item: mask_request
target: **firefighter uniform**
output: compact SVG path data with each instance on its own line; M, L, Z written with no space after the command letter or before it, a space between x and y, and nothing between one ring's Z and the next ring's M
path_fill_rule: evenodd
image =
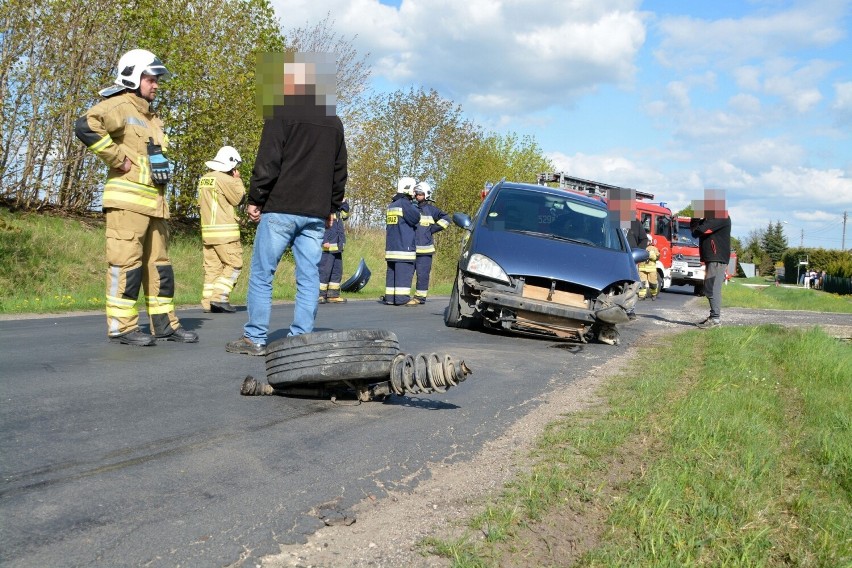
M169 211L164 195L165 185L156 185L152 180L149 144L158 145L165 150L169 143L162 122L150 109L149 101L129 90L108 97L94 106L76 122L75 135L110 168L103 192L102 204L106 219L106 255L108 266L106 282L106 312L109 338L116 338L138 330L138 312L136 304L141 285L143 290L152 333L158 337L174 337L187 342L197 341L197 335L182 329L174 310L174 273L168 254L168 225ZM121 167L129 159L130 171L123 172Z
M241 180L230 173L212 170L199 179L198 190L202 234L203 252L204 282L201 303L205 312L216 311L233 312L229 300L230 295L242 269L243 259L239 225L237 220L235 207L241 203L245 196L245 188Z
M649 259L638 265L641 283L641 287L638 294L640 299L645 299L650 291L650 296L652 301L656 300L659 290L656 262L659 257L659 251L653 243L647 246L646 249L649 254Z
M416 258L415 229L421 218L420 210L411 200L411 195L407 193L397 193L387 208L386 223L386 248L385 257L387 266L384 302L389 305L414 305L420 303L410 297L411 286L414 273L414 266Z
M450 226L450 216L428 201L422 201L420 207L421 219L415 230L416 253L415 267L416 277L415 296L421 303L425 303L429 287L433 256L436 251L434 243L434 234Z
M347 201L343 201L339 210L335 213L332 225L325 230L322 246L323 250L319 265L320 289L319 303L342 303L346 301L340 297L340 292L343 270L342 254L344 249L346 240L343 222L349 217L350 206Z

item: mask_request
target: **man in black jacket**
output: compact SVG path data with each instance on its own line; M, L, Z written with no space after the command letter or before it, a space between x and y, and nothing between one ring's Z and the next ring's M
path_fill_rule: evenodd
M283 65L283 98L279 91L263 92L261 97L265 121L250 184L246 210L250 219L258 224L252 257L247 299L249 321L245 324L243 336L227 344L226 351L252 355L264 355L271 312L273 278L281 258L287 248L293 252L297 288L293 320L288 336L312 332L316 315L320 288L318 266L322 251L322 240L326 226L330 227L343 202L347 175L347 155L342 122L335 113L336 67L331 54L274 54L258 72L265 85L279 84ZM271 76L267 82L264 78L264 71Z
M690 219L690 228L693 236L699 239L700 260L705 264L704 292L710 303L710 313L707 319L697 324L698 328L706 329L720 326L721 302L722 285L725 279L725 270L730 260L731 244L731 220L726 209L723 190L705 190L705 199L694 204L695 217Z

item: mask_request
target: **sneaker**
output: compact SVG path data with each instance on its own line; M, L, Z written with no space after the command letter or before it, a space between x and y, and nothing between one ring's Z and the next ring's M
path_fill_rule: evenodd
M155 337L149 334L143 333L138 329L118 336L109 336L109 342L136 346L151 346L156 345L156 341Z
M657 300L657 295L652 295L651 298L652 302Z
M322 296L321 295L318 299L318 304L323 304L328 303L328 299L326 297Z
M720 319L716 319L707 317L708 318L701 322L695 325L701 329L707 329L714 328L722 326L721 325Z
M416 296L413 298L415 299L422 305L426 303L426 299L424 297Z
M406 303L401 305L408 306L417 306L421 305L421 302L416 298L412 298Z
M331 303L339 304L346 303L347 299L346 298L338 297L330 297L328 298L327 298L325 303L326 303L333 304Z
M257 356L262 356L266 355L266 346L261 344L254 343L249 339L244 336L239 339L228 343L227 342L225 350L231 353L243 354Z
M173 341L187 343L193 343L198 342L198 335L194 332L185 329L178 325L178 328L173 330L172 332L166 335L157 335L156 339L160 340Z
M237 309L230 305L229 300L224 302L210 302L211 310L214 313L235 313Z

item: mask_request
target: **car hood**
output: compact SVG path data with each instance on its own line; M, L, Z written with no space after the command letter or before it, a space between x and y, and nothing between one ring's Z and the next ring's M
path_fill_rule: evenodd
M570 282L601 291L613 283L626 280L639 281L638 271L629 253L506 231L494 231L485 226L479 226L473 233L467 247L469 254L479 253L489 257L500 265L507 274L542 277Z

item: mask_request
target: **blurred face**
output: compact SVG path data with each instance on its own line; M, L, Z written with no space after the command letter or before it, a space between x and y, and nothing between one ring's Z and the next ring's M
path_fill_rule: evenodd
M150 102L153 102L156 96L156 92L158 88L158 76L142 74L140 80L139 93L142 98Z
M425 199L425 194L421 193L415 193L415 199L419 202L423 202Z
M311 85L315 84L316 78L315 65L308 63L284 63L284 95L303 95L307 93L306 85Z

